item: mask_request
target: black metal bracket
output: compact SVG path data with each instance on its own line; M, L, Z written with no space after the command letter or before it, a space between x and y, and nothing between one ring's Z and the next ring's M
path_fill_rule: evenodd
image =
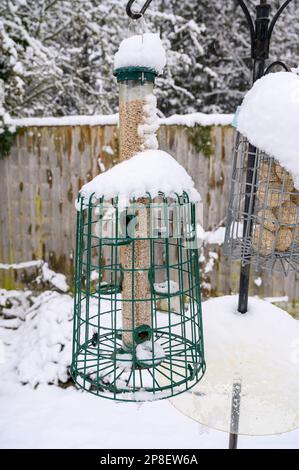
M153 0L147 0L139 12L134 12L132 11L132 7L135 1L136 0L129 0L128 5L127 3L126 11L129 17L132 19L136 20L141 18L145 13L149 6L152 1Z
M243 11L250 31L251 47L251 56L254 61L254 68L253 79L254 81L263 76L265 69L265 62L269 57L271 39L275 25L277 21L285 9L291 2L293 0L286 0L277 11L272 20L270 22L271 5L265 0L260 0L260 4L256 6L256 18L254 22L249 10L244 0L238 0L239 5ZM284 69L287 70L287 67L281 62Z
M250 31L251 47L251 54L253 58L254 52L254 46L255 30L255 26L248 8L244 1L245 0L238 0L239 5L242 9L244 14L247 21L248 26Z
M269 33L268 31L269 37L269 43L270 43L273 31L274 28L277 21L285 9L291 2L293 0L286 0L280 7L273 18L269 27Z

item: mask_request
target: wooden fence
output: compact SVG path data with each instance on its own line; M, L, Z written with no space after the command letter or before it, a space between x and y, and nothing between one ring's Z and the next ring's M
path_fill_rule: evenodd
M66 273L71 280L73 273L73 267L76 211L74 205L76 195L81 186L100 172L113 166L118 160L118 138L116 125L75 126L62 126L28 127L19 129L10 156L0 162L0 196L1 200L0 219L0 285L11 288L28 279L28 269L5 269L3 265L41 259L46 260L54 270ZM162 125L159 132L160 147L172 154L185 168L193 178L204 202L204 230L211 230L225 222L227 206L229 198L234 130L229 126L200 126L190 127L174 125ZM229 294L238 290L239 266L224 259L220 245L206 247L206 259L211 251L217 253L218 259L214 255L214 269L204 275L206 285L210 282L213 295ZM263 296L288 296L294 310L296 309L297 291L299 285L294 274L286 278L280 275L275 276L259 273L252 273L251 293ZM261 276L262 283L256 281Z

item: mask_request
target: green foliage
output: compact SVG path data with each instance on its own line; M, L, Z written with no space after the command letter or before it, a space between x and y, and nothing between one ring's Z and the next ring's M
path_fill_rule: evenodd
M198 153L202 153L205 157L209 158L213 153L211 133L212 127L210 126L197 126L188 129L188 133L189 141L195 148Z
M14 133L10 132L6 127L4 131L0 135L0 160L3 159L9 155L15 136L15 131Z

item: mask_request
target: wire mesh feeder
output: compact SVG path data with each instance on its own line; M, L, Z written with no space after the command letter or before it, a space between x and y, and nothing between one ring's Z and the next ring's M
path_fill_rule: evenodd
M199 381L205 372L198 259L198 250L194 244L196 205L189 203L187 194L171 199L161 194L153 200L150 195L142 201L132 201L128 207L121 207L117 198L107 201L90 197L88 201L79 195L78 202L74 329L73 346L72 377L79 386L98 396L125 401L139 401L170 397L189 389ZM145 251L144 256L138 255L140 265L136 266L137 253L140 248ZM148 288L144 288L145 276Z
M273 158L251 145L245 137L239 134L237 138L233 166L231 194L229 204L225 243L225 254L233 259L241 260L243 265L251 262L257 270L261 268L273 272L281 272L286 275L291 271L299 272L299 220L298 216L299 198L299 192L294 187L293 177Z

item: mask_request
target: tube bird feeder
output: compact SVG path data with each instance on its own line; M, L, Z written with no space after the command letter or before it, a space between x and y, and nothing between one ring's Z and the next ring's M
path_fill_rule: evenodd
M123 348L130 350L135 342L140 343L146 340L150 340L150 336L152 327L151 320L150 291L148 279L148 273L150 266L150 245L148 240L135 240L134 247L130 244L124 245L120 251L121 263L125 274L123 283L122 296L124 302L122 312L124 333L123 334ZM141 131L147 117L151 118L153 112L146 113L146 106L150 107L148 97L153 96L154 84L156 73L151 69L144 67L119 67L115 72L119 84L120 148L120 161L128 160L141 150L151 146L146 144L146 137L153 136L153 132L143 136ZM134 215L138 221L139 229L143 229L147 232L147 223L148 211L146 207L148 203L148 198L142 198L138 200L140 206ZM133 316L130 302L124 300L131 298L134 287L135 299ZM135 339L132 335L134 322ZM155 146L157 140L153 137Z
M200 198L189 175L168 153L158 150L156 98L153 94L155 77L161 72L155 61L162 49L157 35L146 34L125 40L121 48L129 62L116 67L115 74L119 84L119 137L120 163L83 186L77 200L77 227L73 356L71 369L72 377L78 386L98 396L123 401L143 401L170 397L188 390L200 380L205 371L199 268L199 256L196 237L197 211ZM129 43L131 50L144 51L137 61L126 48ZM150 67L149 56L154 63ZM154 58L152 48L156 46Z

